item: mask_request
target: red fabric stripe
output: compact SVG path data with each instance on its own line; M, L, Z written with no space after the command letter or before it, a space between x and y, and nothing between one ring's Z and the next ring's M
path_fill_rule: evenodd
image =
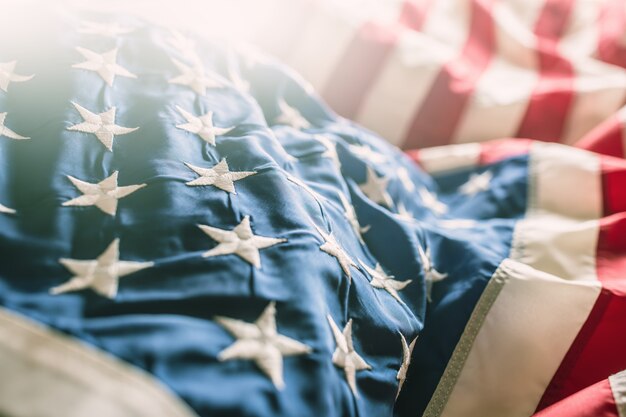
M601 162L603 197L603 210L604 216L626 211L626 190L624 186L626 183L626 161L620 158L606 157L602 157Z
M480 165L485 165L495 163L505 159L520 155L524 155L529 153L532 144L532 140L526 139L504 139L481 143Z
M538 406L539 410L575 393L580 390L626 368L626 314L626 236L626 191L623 186L626 181L626 160L610 157L601 157L603 201L603 212L606 217L600 220L598 242L596 253L596 266L598 278L603 285L603 289L591 313L554 376Z
M605 379L549 407L534 415L533 417L619 417L609 381Z
M356 31L355 35L342 58L337 64L332 76L323 90L323 95L330 106L342 116L354 119L358 112L374 81L378 77L395 45L401 28L397 26L383 25L369 21Z
M471 18L469 35L462 52L458 58L446 64L436 78L432 85L430 90L413 119L408 131L404 146L410 148L436 146L450 143L454 132L460 120L467 103L475 88L476 83L490 62L494 51L495 38L492 12L494 0L473 0L471 4Z
M609 156L624 158L623 135L623 124L620 118L616 114L601 124L596 127L588 133L579 141L574 145L577 147Z
M621 41L624 34L624 29L626 26L626 8L624 5L624 0L607 0L602 5L599 18L598 27L599 34L598 47L598 58L606 62L624 67L626 67L626 50Z
M547 0L536 24L535 30L539 63L539 78L531 97L526 112L519 129L518 136L548 141L559 141L562 133L569 110L573 101L574 71L570 62L560 55L558 49L559 40L565 29L573 8L574 0Z
M427 14L435 0L405 0L401 12L399 20L400 24L408 28L416 31L420 31L425 21Z

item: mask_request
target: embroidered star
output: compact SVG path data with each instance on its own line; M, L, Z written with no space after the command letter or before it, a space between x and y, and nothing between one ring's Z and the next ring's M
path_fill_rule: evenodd
M342 192L338 191L337 193L344 209L344 215L350 224L360 241L364 243L362 236L362 234L367 232L370 228L370 226L361 227L356 214L355 210L353 206L344 195Z
M395 299L400 302L402 301L397 292L402 290L413 281L411 280L401 281L395 280L393 276L387 275L382 268L380 264L376 263L375 270L366 265L363 261L359 260L360 263L372 278L370 284L372 287L382 289L386 291Z
M105 213L114 216L116 213L119 199L123 198L146 186L146 184L140 184L118 187L118 171L114 171L113 174L98 183L90 183L80 180L68 175L67 177L73 184L83 195L63 203L62 206L95 206Z
M10 82L23 82L28 81L34 77L34 75L30 75L28 76L16 74L14 70L18 61L12 61L4 63L0 63L0 89L6 93Z
M18 140L22 140L31 139L28 137L26 137L18 134L13 131L7 127L5 125L5 121L7 114L7 112L4 112L0 113L0 137L4 136L9 138L12 139Z
M72 68L84 69L90 71L96 72L109 86L112 86L116 75L131 78L137 78L137 76L133 74L118 64L117 63L117 58L118 48L115 48L107 52L100 54L85 48L77 47L77 50L87 61L77 64L72 65Z
M403 352L403 356L402 363L395 378L398 380L398 390L396 396L397 400L407 376L408 369L410 365L411 360L411 356L417 340L417 336L409 345L404 336L400 333Z
M475 220L469 219L449 219L445 220L439 220L438 223L441 227L451 229L463 229L475 227L477 223Z
M324 239L324 243L320 246L320 250L325 252L331 256L335 257L339 263L344 273L351 279L351 275L350 266L357 267L356 263L352 260L340 246L331 232L329 235L319 228L320 227L315 226L318 232Z
M400 180L403 186L407 192L412 192L415 190L415 186L413 182L410 177L408 170L404 167L399 167L396 172L397 176Z
M115 124L116 110L115 106L102 113L97 114L90 111L75 103L72 103L83 119L85 121L66 128L71 131L77 131L94 134L103 145L111 152L115 135L124 135L140 129L138 127L134 128L123 127Z
M369 146L363 145L349 145L349 149L358 157L371 163L372 164L376 165L384 163L388 160L387 156L380 153L372 150Z
M171 33L171 37L167 41L173 49L179 53L184 57L196 65L201 66L201 61L196 52L195 41L184 35L180 32L172 29Z
M181 73L181 74L167 81L171 84L175 84L187 86L192 89L196 94L205 95L208 88L214 88L221 87L222 84L208 77L205 73L204 69L200 63L196 62L193 66L189 66L173 58L172 61Z
M0 213L11 214L17 213L16 212L16 210L9 208L1 204L0 205Z
M430 252L430 247L425 252L418 243L418 250L425 276L427 302L432 302L432 290L433 284L447 278L448 274L437 271L432 263Z
M332 363L338 367L343 368L348 385L355 396L358 396L356 381L356 372L363 370L368 370L373 368L356 352L353 345L352 332L352 319L350 319L342 331L338 327L330 315L326 315L336 343L336 348L333 354Z
M231 65L229 65L228 70L228 76L234 88L243 93L248 93L250 90L250 83L242 78L239 71L238 71Z
M78 31L79 33L97 35L113 38L115 38L120 35L130 33L134 31L134 28L130 27L124 27L117 23L104 23L87 21L83 21Z
M219 243L216 247L204 253L202 257L213 257L222 255L235 254L258 269L261 267L261 261L259 249L265 249L288 240L254 235L251 229L249 216L245 216L243 220L232 230L226 230L204 225L197 225L201 230L213 239Z
M290 174L286 174L287 179L302 188L313 197L320 206L321 206L321 201L324 197L315 191L308 185L298 178L293 176Z
M212 111L200 116L196 116L177 106L178 110L187 121L187 123L176 125L177 128L196 134L206 142L215 147L216 141L215 142L216 136L225 135L235 128L234 127L222 128L213 126L213 113Z
M415 222L416 220L413 215L413 213L408 210L402 202L398 202L397 205L397 213L395 214L399 219L410 222Z
M186 163L186 165L200 176L196 179L186 183L186 185L193 186L203 186L212 185L220 189L233 194L237 194L235 188L234 182L238 181L252 175L256 174L256 171L247 171L231 172L225 158L211 168L202 168Z
M382 204L387 207L391 207L393 203L391 196L387 193L387 186L390 180L390 177L378 177L375 171L371 167L367 166L366 182L358 185L369 199L376 203Z
M443 203L437 199L437 196L422 186L418 191L423 204L433 212L439 215L444 214L448 211L448 207Z
M218 360L227 361L235 359L252 360L266 376L268 376L277 389L281 389L285 387L283 376L283 356L303 355L311 353L312 349L307 345L278 333L276 322L276 310L274 302L270 302L255 322L251 323L225 317L215 317L215 321L221 325L236 338L235 342L218 354Z
M481 191L485 191L489 189L491 178L492 180L493 175L491 171L486 171L481 174L471 174L469 180L458 189L463 194L473 196Z
M278 101L278 106L281 113L275 119L278 124L288 125L296 129L300 130L304 128L308 128L312 126L311 125L306 118L304 118L300 112L295 108L291 106L281 97Z
M103 296L112 299L117 295L119 282L119 278L153 266L154 262L143 262L119 261L119 239L115 239L111 243L100 256L93 260L79 260L62 258L58 261L74 275L70 280L58 286L52 288L50 292L55 295L68 292L86 289L90 289Z
M318 141L324 145L327 150L320 155L324 157L330 158L339 171L341 171L341 165L339 157L337 151L336 147L336 143L327 137L319 134L314 136Z

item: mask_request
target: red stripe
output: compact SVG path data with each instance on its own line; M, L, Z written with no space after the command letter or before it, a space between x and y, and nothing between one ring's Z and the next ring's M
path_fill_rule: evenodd
M413 119L404 145L409 148L436 146L450 143L453 135L468 101L474 91L476 83L490 62L494 51L495 38L492 12L494 0L473 0L471 4L471 18L469 35L461 54L458 58L446 64L436 78L430 90Z
M624 0L607 0L602 5L600 12L598 26L598 57L604 61L618 66L626 67L626 49L622 43L622 39L626 28L626 8L624 5Z
M534 415L533 417L620 417L618 413L609 380L605 379L553 405Z
M435 0L405 0L403 4L399 20L400 24L410 29L417 31L421 30L427 15Z
M354 119L364 101L374 82L382 70L396 43L401 27L397 25L383 25L369 21L356 31L355 35L342 58L337 64L328 83L323 90L323 96L331 107L344 117Z
M530 99L526 112L519 129L517 136L525 137L547 141L560 141L561 136L570 107L573 101L574 87L574 71L570 62L559 54L558 44L572 12L574 0L547 0L535 27L539 65L539 78Z
M624 158L623 135L623 131L624 127L621 118L615 114L589 132L579 141L575 145L576 147L599 153L604 155Z
M601 157L602 186L603 196L603 212L606 217L600 220L598 242L596 253L596 266L598 278L603 285L603 289L591 313L551 381L538 407L539 410L609 376L626 368L626 309L626 191L623 186L626 182L626 160L609 157Z
M532 140L526 139L502 139L498 140L485 142L481 144L480 165L486 165L495 163L511 157L528 154L532 144Z

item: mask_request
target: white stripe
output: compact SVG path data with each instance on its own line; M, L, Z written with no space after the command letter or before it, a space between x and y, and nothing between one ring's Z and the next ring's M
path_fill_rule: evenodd
M494 55L487 69L480 78L464 112L453 139L457 143L488 140L498 138L511 137L515 135L523 118L534 87L538 78L538 69L535 36L531 30L545 1L526 1L497 1L492 9L495 29L495 48ZM519 10L520 3L524 5L522 14Z
M516 225L510 258L501 264L478 302L425 414L429 417L527 417L533 413L550 381L591 311L601 290L595 271L595 252L598 235L598 219L601 215L601 196L600 161L596 155L562 145L537 142L532 145L529 155L528 206L526 216Z
M340 3L329 0L324 0L315 4L314 11L307 21L305 27L301 28L298 45L287 59L288 63L300 72L318 91L322 91L332 76L350 44L359 33L359 28L367 22L374 21L384 24L390 24L397 21L403 2L399 0L388 1L383 3L371 0L352 0Z
M481 152L481 145L477 143L462 144L443 146L428 148L420 150L418 154L420 165L428 172L432 174L475 167L479 164Z
M323 89L329 79L333 74L345 51L357 32L359 23L348 19L343 16L332 13L325 8L319 7L307 21L306 27L302 29L298 45L287 59L290 65L297 69L319 92Z
M528 417L533 413L551 379L594 305L601 288L598 282L572 282L542 272L507 259L499 268L505 283L478 331L455 384L440 414L424 414L429 416L460 417Z
M602 213L602 194L599 156L563 145L535 142L530 149L528 207L525 218L516 225L511 252L511 258L558 277L570 280L597 280L595 256L599 228L598 221Z
M196 417L195 413L184 403L148 374L143 371L84 344L70 337L42 326L0 307L0 376L2 383L0 390L0 415L15 417L136 417L140 416L161 417Z
M580 139L587 133L612 115L620 109L626 97L626 73L623 69L588 58L576 58L572 62L576 78L574 80L574 100L566 121L562 143L573 143Z
M430 90L433 82L445 64L458 56L468 36L469 26L469 9L470 3L464 0L439 0L434 2L426 18L421 32L406 30L400 35L399 41L378 78L370 90L356 119L371 129L381 134L392 143L399 144L404 140L415 113Z
M573 89L575 94L573 103L567 118L561 142L570 144L574 143L620 108L626 96L626 72L621 68L598 61L593 58L597 52L599 30L598 22L599 14L605 0L577 0L567 27L559 46L559 52L571 62L575 76Z
M613 396L619 416L620 417L626 417L626 370L619 373L609 377L609 381Z

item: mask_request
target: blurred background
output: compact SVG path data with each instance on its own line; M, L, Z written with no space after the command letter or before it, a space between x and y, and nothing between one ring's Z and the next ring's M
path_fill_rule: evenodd
M160 24L231 42L246 42L280 59L300 72L337 112L372 129L394 144L406 148L417 148L511 137L519 137L581 145L592 150L596 142L606 143L607 135L622 137L626 88L626 2L619 0L233 0L122 1L102 2L76 1L59 2L57 7L77 7L106 12L131 13Z

